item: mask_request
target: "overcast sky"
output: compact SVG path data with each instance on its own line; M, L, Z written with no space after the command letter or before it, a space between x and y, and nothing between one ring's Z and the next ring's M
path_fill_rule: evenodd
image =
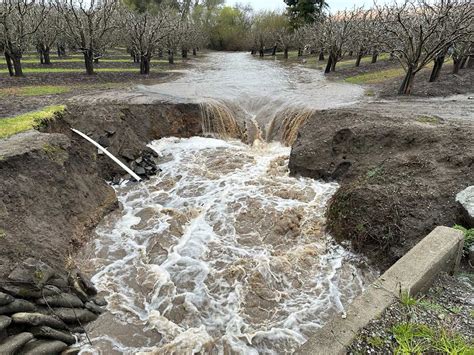
M227 4L232 4L241 3L245 4L250 3L255 10L269 9L270 10L285 9L285 4L283 0L226 0ZM346 8L350 8L355 5L360 6L364 5L369 6L373 4L373 0L328 0L328 4L329 4L332 11L342 10ZM391 0L379 0L376 2L381 3L388 2Z

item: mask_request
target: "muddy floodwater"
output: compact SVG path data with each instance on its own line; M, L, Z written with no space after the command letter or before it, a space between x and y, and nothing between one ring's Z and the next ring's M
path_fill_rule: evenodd
M375 276L362 259L336 244L324 229L324 215L327 202L337 188L337 184L289 176L287 167L291 148L278 141L267 141L258 133L251 144L221 137L165 138L149 144L160 156L160 174L141 184L124 184L116 189L122 209L106 218L96 230L97 238L83 251L84 267L94 275L93 280L106 297L109 311L90 327L88 335L93 345L86 342L81 353L222 354L290 354L306 341L308 335L336 313L343 315L345 308ZM245 54L212 54L176 81L138 90L147 90L170 100L217 100L237 106L264 129L266 117L263 108L301 105L313 109L349 104L361 96L361 88L326 82L319 71L310 71L299 66L285 67L271 61L259 61Z

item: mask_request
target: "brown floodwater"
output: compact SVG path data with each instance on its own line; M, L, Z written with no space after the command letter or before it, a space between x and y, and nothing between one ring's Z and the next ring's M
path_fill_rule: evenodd
M299 66L285 67L273 62L256 60L244 54L215 53L176 81L142 89L177 100L191 100L211 102L225 112L217 123L215 112L212 120L203 113L203 129L215 137L166 138L150 143L151 147L161 156L161 173L144 183L116 187L117 194L123 208L106 218L96 230L97 238L83 250L83 266L94 275L93 280L107 299L109 312L90 326L89 333L92 344L84 343L82 354L144 353L161 354L289 354L306 341L308 335L335 314L343 315L346 307L376 275L361 258L335 243L326 232L324 215L327 202L339 185L305 178L290 177L287 169L290 150L287 146L295 136L295 129L309 116L287 109L300 106L301 111L347 104L359 97L360 89L341 84L327 83L319 71L309 71ZM249 144L233 138L232 132L241 129L232 119L241 112L254 123L256 132ZM206 105L203 110L217 110Z

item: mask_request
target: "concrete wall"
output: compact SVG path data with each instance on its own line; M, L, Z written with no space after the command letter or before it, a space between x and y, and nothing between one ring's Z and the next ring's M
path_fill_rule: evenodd
M328 323L314 334L310 338L296 353L312 355L321 354L346 354L345 348L350 345L359 332L363 328L372 320L380 316L404 292L414 295L429 288L437 274L442 271L452 272L458 265L461 257L464 240L462 232L446 227L437 227L372 284L347 308L345 316L337 315Z

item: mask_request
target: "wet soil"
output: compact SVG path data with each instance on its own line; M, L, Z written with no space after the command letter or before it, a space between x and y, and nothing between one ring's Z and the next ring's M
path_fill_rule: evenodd
M461 215L455 201L455 194L473 184L474 150L471 139L474 133L474 123L469 120L455 120L427 119L423 117L403 117L385 116L380 112L367 112L352 108L348 109L316 112L302 127L292 150L289 167L292 174L340 182L341 186L330 202L327 214L329 230L341 242L350 241L355 249L367 255L372 261L383 269L388 267L438 225L452 226L460 221Z

